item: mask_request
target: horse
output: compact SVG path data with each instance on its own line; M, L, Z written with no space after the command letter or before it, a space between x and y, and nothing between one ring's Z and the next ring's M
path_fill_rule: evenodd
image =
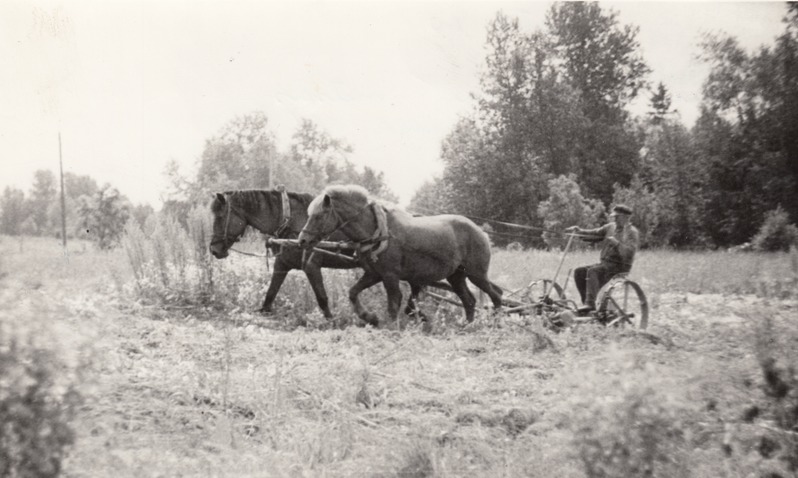
M496 310L501 307L502 290L488 279L491 250L487 235L471 220L458 215L414 216L400 209L381 204L372 199L363 187L350 186L329 186L309 204L307 221L299 235L299 245L306 250L312 248L328 235L343 233L349 240L361 245L361 252L357 254L365 274L349 289L349 298L358 317L375 326L380 325L377 316L364 308L357 297L365 289L382 282L386 291L388 314L391 320L396 321L402 298L399 282L404 280L419 288L446 279L464 307L467 322L473 322L476 300L468 288L467 279L488 295Z
M307 209L314 197L310 194L291 192L280 190L242 190L216 193L210 206L213 217L213 232L209 248L212 255L219 260L227 257L233 244L239 240L249 225L264 234L283 239L295 239L307 220ZM309 260L303 262L303 251L296 247L283 247L274 245L270 247L275 256L272 276L266 295L259 312L266 314L272 312L272 304L290 270L301 269L305 273L324 317L329 320L333 317L323 280L321 268L348 269L359 267L358 263L341 257L325 254L313 254ZM331 235L330 240L337 241L347 240L345 235L339 233ZM411 314L416 311L415 301L409 301L406 313ZM411 286L414 298L418 295L420 288ZM339 255L352 256L355 252L343 250Z

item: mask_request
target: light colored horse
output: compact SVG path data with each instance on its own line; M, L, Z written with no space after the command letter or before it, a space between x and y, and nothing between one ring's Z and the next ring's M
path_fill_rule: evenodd
M299 236L300 246L308 250L328 235L341 231L350 241L360 244L358 256L365 273L350 289L349 298L357 315L366 322L378 325L377 317L361 305L357 297L362 291L382 281L387 294L389 318L393 320L397 318L402 298L399 282L403 280L418 286L428 285L446 279L462 302L468 323L473 321L476 300L465 283L467 279L488 295L497 309L501 307L501 289L488 279L491 250L487 235L469 219L456 215L447 215L415 217L398 208L389 208L374 201L361 186L329 186L308 206L308 220Z

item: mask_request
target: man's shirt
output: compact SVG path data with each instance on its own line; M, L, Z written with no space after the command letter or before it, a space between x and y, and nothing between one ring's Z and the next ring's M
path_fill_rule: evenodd
M603 241L600 259L601 263L608 263L621 266L626 269L631 269L634 260L634 256L639 246L639 232L631 223L626 225L622 230L618 230L616 223L612 222L595 229L581 229L582 234L594 236ZM613 237L618 240L619 244L614 244L607 240Z

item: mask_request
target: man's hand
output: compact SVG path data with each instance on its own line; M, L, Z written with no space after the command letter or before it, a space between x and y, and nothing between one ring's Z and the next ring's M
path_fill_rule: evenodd
M621 243L620 242L617 238L613 237L608 237L607 240L609 243L615 246L617 246Z

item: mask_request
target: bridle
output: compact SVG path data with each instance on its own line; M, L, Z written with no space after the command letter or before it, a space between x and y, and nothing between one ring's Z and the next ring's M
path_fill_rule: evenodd
M336 209L332 198L330 197L329 210L325 212L325 220L328 215L332 214L337 225L331 231L307 229L308 223L303 228L300 234L304 233L312 235L320 241L324 240L333 234L341 230L347 225L357 218L366 209L370 207L378 207L374 201L368 201L353 213L349 219L345 219L341 213ZM356 250L360 253L371 251L372 259L376 261L376 256L387 247L387 239L389 239L387 232L387 226L381 225L378 218L378 226L373 237L366 239L356 241L357 246ZM375 244L380 244L376 250L372 250Z
M231 214L233 212L234 208L229 198L225 194L224 197L227 208L225 218L225 223L222 238L213 238L210 243L211 246L221 243L225 251L228 250L234 243L238 241L243 234L243 232L230 240L230 236L228 233ZM236 214L248 225L247 216L236 209Z
M242 233L232 238L229 234L230 217L233 212L247 225L251 225L266 234L278 237L287 230L291 219L289 199L287 193L280 191L282 196L282 203L283 203L280 223L276 230L272 233L263 232L268 229L258 220L233 205L230 197L226 194L222 196L226 205L225 222L223 233L221 238L212 239L210 246L221 243L227 251L244 234Z
M337 226L329 231L308 229L308 223L304 226L300 233L310 234L316 237L320 240L324 240L344 227L358 217L361 212L373 203L368 202L354 213L350 218L345 220L343 216L338 212L334 205L332 198L330 198L329 210L325 212L325 221L330 212L334 216Z

